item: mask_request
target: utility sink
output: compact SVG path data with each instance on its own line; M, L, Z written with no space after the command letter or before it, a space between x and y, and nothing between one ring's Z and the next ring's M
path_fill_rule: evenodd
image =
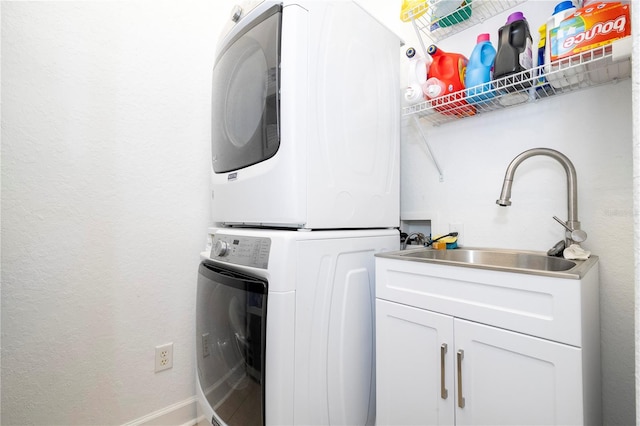
M461 248L445 250L438 250L427 248L420 248L393 252L381 253L376 256L412 261L422 262L505 271L566 278L580 279L597 261L597 257L593 256L586 260L569 260L562 258L548 256L542 252L487 248Z

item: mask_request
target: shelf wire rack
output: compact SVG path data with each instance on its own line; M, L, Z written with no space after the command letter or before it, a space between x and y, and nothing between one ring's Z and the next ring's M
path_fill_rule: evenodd
M600 47L521 72L462 90L430 100L404 107L402 111L404 116L415 114L424 121L428 122L432 125L438 125L456 120L502 109L603 84L610 83L629 78L631 74L631 62L627 47L619 49L626 53L621 55L616 53L615 44ZM627 38L624 42L628 45L631 38Z
M437 42L467 29L519 4L528 0L426 0L401 13L401 20L412 23L417 34L425 37L433 43Z

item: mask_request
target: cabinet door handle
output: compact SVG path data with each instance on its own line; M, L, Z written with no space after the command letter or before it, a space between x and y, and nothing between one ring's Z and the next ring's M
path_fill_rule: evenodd
M448 397L448 391L445 386L445 356L447 352L448 345L444 342L441 346L440 350L441 364L440 362L441 372L441 398L443 399L447 399Z
M465 408L465 398L463 397L462 378L462 361L464 357L464 350L457 350L457 372L458 378L457 376L458 392L458 408Z

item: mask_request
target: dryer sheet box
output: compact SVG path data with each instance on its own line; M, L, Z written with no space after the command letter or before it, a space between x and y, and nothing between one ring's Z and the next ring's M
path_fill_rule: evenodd
M596 48L610 44L615 40L629 36L631 32L630 5L621 3L593 3L578 10L573 14L561 22L559 26L550 30L550 57L552 61L564 58Z

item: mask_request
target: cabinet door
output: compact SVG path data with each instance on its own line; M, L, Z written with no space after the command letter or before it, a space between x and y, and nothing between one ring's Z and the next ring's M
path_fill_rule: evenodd
M377 410L376 425L452 425L454 421L453 341L453 317L442 315L387 301L376 299L376 368Z
M583 425L581 358L582 349L463 320L454 319L456 356L461 358L460 367L456 361L456 383L463 385L457 389L465 400L462 408L456 399L456 424L461 425Z

